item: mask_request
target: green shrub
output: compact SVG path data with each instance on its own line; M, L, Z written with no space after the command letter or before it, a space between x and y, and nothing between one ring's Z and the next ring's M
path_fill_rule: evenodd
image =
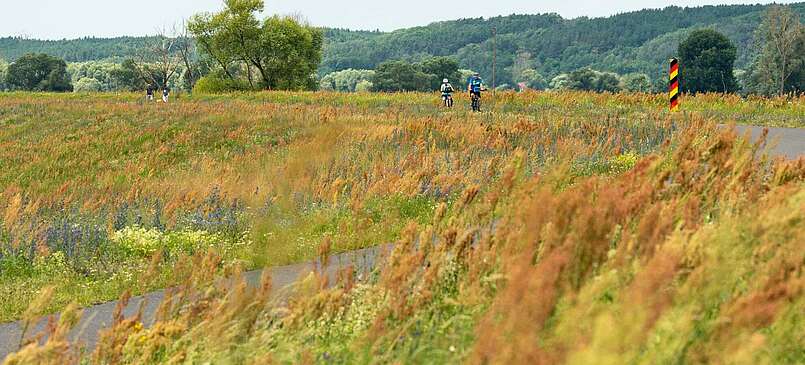
M225 79L216 75L209 75L199 79L193 89L193 93L210 94L218 94L231 92L244 91L251 89L247 82L240 80Z

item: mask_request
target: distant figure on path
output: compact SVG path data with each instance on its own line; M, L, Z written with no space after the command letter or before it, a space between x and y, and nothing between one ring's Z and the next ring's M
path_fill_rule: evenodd
M163 89L162 98L164 103L168 103L169 96L169 92L170 92L168 87L166 87Z
M153 101L154 99L154 90L153 86L149 84L146 91L147 92L146 96L146 100L149 101Z

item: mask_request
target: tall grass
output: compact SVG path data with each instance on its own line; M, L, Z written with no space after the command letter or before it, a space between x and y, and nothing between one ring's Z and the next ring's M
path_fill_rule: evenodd
M805 238L805 162L768 159L762 143L753 144L728 131L718 131L707 110L710 95L690 100L702 110L676 116L653 110L654 97L577 94L502 94L492 115L439 111L426 94L364 95L271 93L222 98L191 99L161 109L118 96L92 102L82 98L13 96L0 101L18 112L3 120L18 120L0 139L42 133L24 143L5 142L30 157L14 161L18 169L46 179L5 179L4 264L15 268L0 288L22 298L34 298L41 287L54 284L52 272L84 285L83 296L56 284L51 309L75 299L96 299L170 284L178 287L163 305L159 323L145 330L137 318L119 318L88 360L97 363L211 362L254 363L277 362L402 363L795 363L803 360L803 252L798 247ZM295 295L287 302L274 301L267 277L261 287L217 285L213 275L306 258L391 241L397 242L385 265L367 280L358 281L347 271L332 288L319 271L298 283ZM32 343L7 360L11 363L78 361L78 349L57 335L42 346ZM39 232L63 216L80 232L99 232L94 251L90 234L73 234L60 246L47 245ZM93 252L85 262L105 262L84 274L73 252ZM90 280L124 272L131 276L101 287ZM54 140L72 130L85 142ZM8 297L16 306L4 312L15 317L27 306ZM801 104L782 106L795 122ZM39 172L69 164L59 175ZM208 245L187 244L200 235ZM748 101L761 109L769 101ZM65 250L72 243L81 250Z

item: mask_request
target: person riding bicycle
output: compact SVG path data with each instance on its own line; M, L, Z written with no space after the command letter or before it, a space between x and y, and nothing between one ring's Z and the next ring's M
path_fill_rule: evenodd
M468 91L470 95L472 102L473 111L480 111L480 105L479 101L481 97L481 93L483 90L483 81L479 73L475 73L470 77L467 82L468 86Z
M447 78L444 78L440 89L442 93L442 99L445 106L452 107L452 94L454 91L454 89Z

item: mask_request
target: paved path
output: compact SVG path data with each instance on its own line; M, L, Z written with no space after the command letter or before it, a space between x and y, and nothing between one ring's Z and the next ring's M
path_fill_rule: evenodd
M93 348L98 338L98 333L111 324L116 302L111 302L90 307L85 309L81 320L71 334L73 341L83 341L89 348ZM769 128L769 142L775 154L793 159L805 155L805 129L783 128ZM389 246L381 246L332 256L331 265L327 269L328 275L333 276L338 270L351 264L364 273L374 267L383 250ZM293 284L300 276L311 271L313 263L301 264L272 268L272 288L286 288ZM157 309L165 294L164 290L133 298L123 312L127 316L135 315L141 302L145 301L144 320L146 325L152 324ZM0 362L9 354L16 351L21 336L22 328L19 322L0 324ZM742 134L749 132L754 140L761 135L764 127L736 126L737 131ZM245 274L246 280L252 285L259 283L262 271L254 271ZM41 332L48 321L44 319L28 331L28 335Z
M773 153L782 156L792 159L795 159L801 156L805 156L805 129L801 128L769 128L769 136L767 140L772 149ZM763 127L745 126L736 126L736 131L741 134L749 132L752 138L756 139L760 137L764 129Z
M111 302L85 308L79 324L72 330L71 337L72 341L81 341L91 350L97 342L99 332L112 324L114 310L118 302ZM330 265L325 270L332 279L341 268L353 265L359 274L366 274L376 265L378 260L390 246L386 245L341 254L333 255L330 260ZM318 262L314 262L271 268L272 288L277 288L273 292L275 296L281 296L287 294L289 287L301 277L310 273ZM153 325L156 312L165 295L165 289L140 296L132 298L123 313L127 317L135 316L141 303L145 301L143 322L147 326ZM0 324L0 364L9 354L17 351L23 329L20 322ZM261 280L262 270L244 273L245 280L252 286L257 286ZM48 318L44 318L27 330L27 337L44 331Z

